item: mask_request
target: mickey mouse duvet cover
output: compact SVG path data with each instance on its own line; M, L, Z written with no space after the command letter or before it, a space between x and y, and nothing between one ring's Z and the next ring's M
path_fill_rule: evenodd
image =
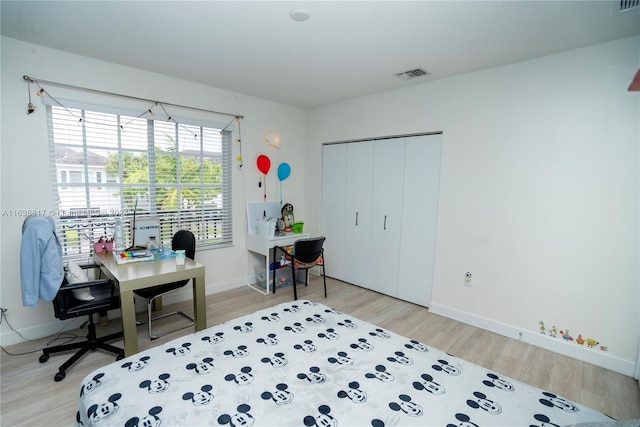
M95 371L84 379L81 385L77 423L84 426L338 426L559 426L592 421L614 421L610 417L547 392L500 375L416 341L396 334L315 302L297 301L278 305L175 340L116 362Z

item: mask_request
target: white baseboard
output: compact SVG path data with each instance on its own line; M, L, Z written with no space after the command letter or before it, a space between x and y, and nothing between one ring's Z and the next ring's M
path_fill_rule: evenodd
M79 318L63 321L55 319L50 322L20 329L19 331L26 339L22 338L17 332L11 331L3 332L0 336L0 344L4 347L25 342L29 340L36 340L57 334L62 330L66 331L76 329L86 321L86 317L79 317ZM245 278L237 280L211 285L207 285L205 291L206 295L217 293L247 285ZM191 286L187 285L185 289L166 296L163 299L165 304L170 304L185 301L192 299ZM120 318L120 309L109 311L109 319L115 319ZM146 306L140 304L136 304L136 311L139 311Z
M4 347L25 342L31 340L37 340L44 337L53 336L61 332L79 328L87 319L83 317L64 321L58 321L56 318L56 323L49 323L37 325L22 329L19 330L20 336L17 332L11 331L4 332L0 337L0 343ZM25 337L26 339L22 338L21 335Z
M574 343L566 343L561 339L514 327L514 326L458 310L441 304L431 303L429 307L430 312L508 337L517 340L583 361L598 366L632 377L634 377L635 363L629 360L625 360L598 349L578 345Z

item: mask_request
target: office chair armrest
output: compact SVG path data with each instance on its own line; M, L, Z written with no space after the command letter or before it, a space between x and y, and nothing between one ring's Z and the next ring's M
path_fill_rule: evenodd
M90 281L73 283L73 284L69 283L65 280L61 286L59 290L61 291L65 291L82 288L91 287L102 285L106 285L111 283L111 279L101 279L99 280L94 280Z
M87 261L87 263L83 264L77 264L83 269L88 269L99 268L99 264L98 264L94 261Z

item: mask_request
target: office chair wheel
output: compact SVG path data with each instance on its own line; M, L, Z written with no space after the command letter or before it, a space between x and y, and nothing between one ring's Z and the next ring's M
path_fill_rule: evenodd
M42 354L39 358L39 362L41 363L45 363L49 359L49 355L47 354Z
M58 382L62 381L65 377L66 376L65 372L61 371L60 371L54 376L54 380L57 382Z

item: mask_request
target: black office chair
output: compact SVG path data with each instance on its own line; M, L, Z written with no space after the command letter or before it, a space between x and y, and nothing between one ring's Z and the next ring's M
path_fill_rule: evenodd
M292 246L287 248L279 247L274 252L282 251L286 259L290 261L294 294L294 300L297 300L297 290L296 286L297 280L297 271L301 270L305 270L305 287L309 282L309 269L316 266L320 266L322 271L325 299L327 296L327 292L325 271L324 252L323 245L326 237L321 236L314 238L300 239L294 242ZM275 270L272 270L273 281L274 285L273 288L275 294L276 284L275 279L276 275Z
M135 294L147 299L147 319L143 321L137 321L137 325L148 323L148 333L151 340L153 340L168 334L188 327L194 325L194 319L181 311L177 311L161 314L154 317L152 313L156 299L171 292L178 290L186 285L191 279L135 290ZM174 234L172 241L172 250L185 250L185 256L191 259L195 259L196 241L195 237L192 232L185 230L180 230ZM174 315L179 315L187 319L190 323L179 326L173 329L154 334L152 330L152 321L168 317Z
M117 354L116 361L124 358L124 350L106 343L122 337L122 331L98 338L96 332L96 326L94 322L94 314L101 316L106 316L108 310L120 308L119 292L111 280L107 279L73 283L68 283L66 276L53 301L55 317L62 320L83 316L88 316L88 333L85 341L55 346L43 349L43 353L38 360L42 363L48 361L51 354L76 349L80 349L60 367L53 379L57 382L62 381L65 377L68 369L87 352L101 349ZM80 300L73 295L73 291L85 288L93 295L93 300ZM84 269L98 267L94 264L81 266Z

